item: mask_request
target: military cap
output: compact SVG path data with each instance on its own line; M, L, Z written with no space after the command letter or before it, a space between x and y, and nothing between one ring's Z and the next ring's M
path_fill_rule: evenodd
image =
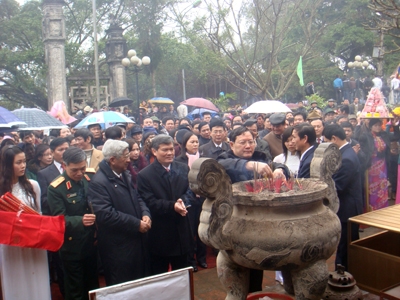
M272 125L277 125L284 124L286 119L286 115L282 113L275 113L270 116L269 120Z
M308 120L312 120L321 119L322 117L320 113L314 110L308 114L307 119Z
M151 118L153 121L154 123L154 121L160 123L161 123L161 122L157 116L152 116Z
M258 122L257 121L256 119L249 119L245 121L243 125L246 127L248 127L253 125Z
M317 101L312 101L310 104L312 105L313 104L318 104Z
M351 114L349 115L348 116L348 120L355 119L357 119L356 115L352 114Z
M331 98L331 99L328 100L328 102L335 102L335 100Z
M326 115L331 113L334 114L335 112L333 109L329 108L325 110L324 114Z

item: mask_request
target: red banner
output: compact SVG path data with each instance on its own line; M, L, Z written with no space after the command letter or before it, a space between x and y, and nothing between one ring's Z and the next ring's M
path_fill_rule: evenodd
M65 220L64 216L46 216L21 213L0 211L0 244L4 244L14 246L43 249L53 251L58 251L61 247L64 241L65 224Z

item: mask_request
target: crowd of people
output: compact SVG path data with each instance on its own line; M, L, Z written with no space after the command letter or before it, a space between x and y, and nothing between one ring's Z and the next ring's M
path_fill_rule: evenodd
M391 78L384 78L376 74L373 76L366 75L366 76L357 78L353 77L348 77L346 74L342 76L337 75L332 82L335 94L335 98L339 105L344 99L348 99L351 103L356 98L360 99L364 103L371 88L377 88L381 91L386 103L391 103L397 105L400 103L400 82L398 74L389 76ZM311 82L312 88L312 95L314 92L313 82ZM310 95L310 93L306 90L306 95Z
M50 131L49 137L38 131L1 132L1 165L0 193L12 192L35 210L49 216L64 215L66 224L64 244L57 253L48 253L51 277L56 273L61 293L68 299L87 299L88 291L98 287L98 271L103 272L107 286L190 266L196 271L200 268L207 268L206 247L199 238L197 229L204 198L194 194L189 188L188 173L195 160L201 157L216 159L225 169L233 183L254 178L255 174L277 178L310 178L310 166L315 150L320 143L331 142L338 146L342 155L342 165L333 177L340 202L338 216L342 225L342 233L336 255L336 263L347 267L347 219L365 211L388 206L388 174L393 174L391 185L394 191L397 183L397 170L393 171L393 157L398 158L396 143L400 137L398 118L388 122L377 119L360 119L356 114L363 109L356 97L351 104L345 99L339 107L332 98L325 109L320 109L315 101L307 110L302 101L294 112L250 115L233 111L213 118L207 111L194 120L175 113L174 107L166 108L159 114L143 103L135 123L120 123L105 129L101 124L93 124L85 128L68 128ZM16 278L30 266L39 273L24 277L36 287L29 289L30 296L24 298L25 288L17 289L8 280L2 290L10 291L15 299L49 299L49 272L43 250L23 249L2 245L1 260L11 262L1 266L1 271L7 278L13 261L18 260L20 267L13 269L12 278ZM262 290L262 271L251 269L249 292ZM352 239L358 239L359 228L354 224ZM85 108L85 115L93 111ZM129 109L122 111L129 116Z

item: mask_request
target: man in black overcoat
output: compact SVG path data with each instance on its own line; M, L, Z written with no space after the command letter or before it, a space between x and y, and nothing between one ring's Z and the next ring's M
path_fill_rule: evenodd
M174 149L173 140L170 136L164 135L159 135L152 139L151 145L153 154L156 158L154 162L138 173L137 184L139 193L149 208L152 216L152 228L149 233L149 248L151 256L151 262L152 274L159 274L168 271L169 263L174 270L189 266L188 257L189 252L193 246L193 238L187 214L190 204L193 199L193 194L189 188L188 176L189 168L187 165L174 161Z
M328 142L331 142L335 144L339 147L342 157L342 163L340 168L333 176L340 204L339 210L337 214L340 220L342 228L341 236L336 255L335 265L340 264L347 268L348 229L348 219L363 213L362 187L361 182L360 163L358 157L351 145L346 140L345 130L336 124L325 126L323 134ZM358 224L352 224L351 233L352 240L355 240L359 238Z
M150 274L149 269L147 241L147 233L151 227L150 211L135 190L127 167L130 161L128 145L125 141L111 140L106 141L102 149L104 159L99 165L99 169L90 181L88 192L88 203L92 203L98 226L98 248L104 269L105 280L108 286L142 278Z

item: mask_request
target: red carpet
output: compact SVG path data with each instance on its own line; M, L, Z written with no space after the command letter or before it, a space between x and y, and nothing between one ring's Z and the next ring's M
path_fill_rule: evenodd
M207 254L206 261L209 269L210 268L215 268L216 266L216 259L217 253L215 249L214 251L211 247L207 246ZM199 269L200 270L202 270L201 266Z

